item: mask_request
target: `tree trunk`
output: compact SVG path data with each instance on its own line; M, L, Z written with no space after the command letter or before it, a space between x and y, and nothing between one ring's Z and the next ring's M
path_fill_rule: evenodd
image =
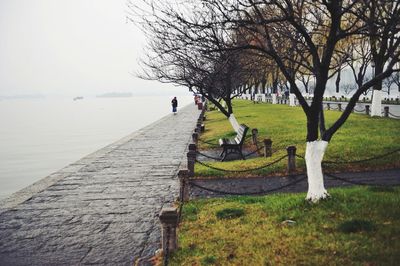
M272 98L272 104L277 104L277 94L275 93L273 93L271 94Z
M308 181L308 191L306 199L311 201L316 202L329 196L329 195L324 186L323 174L321 164L325 151L328 145L328 141L319 140L314 141L308 141L306 145L306 149L305 158L307 171Z
M371 116L382 116L382 112L381 111L382 105L381 103L382 99L382 95L381 90L373 90L372 102L371 111Z
M335 83L336 93L339 93L340 88L341 74L341 69L339 69L339 71L337 75L337 77Z
M289 96L289 105L292 106L296 106L295 103L295 95L292 93L290 93Z
M235 132L237 132L240 126L233 113L231 113L228 119L230 120L228 121L232 124L231 125Z

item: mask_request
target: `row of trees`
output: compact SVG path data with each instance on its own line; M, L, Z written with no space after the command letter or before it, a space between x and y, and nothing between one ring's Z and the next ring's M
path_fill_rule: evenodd
M346 121L360 96L372 88L374 92L372 113L380 113L380 109L382 82L399 70L397 66L400 59L399 39L400 23L400 1L374 0L233 0L183 0L164 3L150 0L143 0L139 6L130 2L131 19L142 28L148 38L148 46L143 58L144 68L143 77L185 86L196 93L200 93L217 106L236 128L238 124L234 116L231 100L252 86L258 86L265 89L268 83L274 93L280 87L285 87L296 96L307 118L306 160L309 188L307 198L315 202L329 195L324 187L321 162L329 142L337 131ZM357 87L353 92L346 108L339 118L327 128L322 103L328 80L335 78L336 89L340 91L341 73L346 66L352 70ZM308 104L301 91L309 89L310 79L314 82L313 100ZM372 65L374 73L370 78L366 78L367 71ZM221 100L226 101L226 108L221 104Z

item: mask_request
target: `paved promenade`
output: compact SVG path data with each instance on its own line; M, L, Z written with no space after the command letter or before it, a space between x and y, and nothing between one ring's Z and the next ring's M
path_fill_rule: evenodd
M99 151L94 153L29 187L15 194L11 198L0 202L0 265L85 265L89 264L108 265L131 265L140 257L152 256L160 246L160 224L157 216L164 205L169 205L177 198L179 189L176 173L186 160L185 152L199 113L194 104L181 109L176 116L170 115Z

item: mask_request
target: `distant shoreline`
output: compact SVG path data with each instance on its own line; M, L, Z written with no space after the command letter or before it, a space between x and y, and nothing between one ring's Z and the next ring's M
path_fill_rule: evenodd
M133 97L133 94L131 93L121 93L113 92L111 93L107 93L95 96L97 97L95 98L122 98Z

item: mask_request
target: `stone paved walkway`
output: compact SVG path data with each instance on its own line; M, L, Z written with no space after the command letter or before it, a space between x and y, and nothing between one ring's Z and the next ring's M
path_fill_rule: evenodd
M157 215L164 205L169 205L177 198L179 189L176 175L178 170L186 160L185 152L200 111L196 110L195 105L189 105L179 111L177 115L170 115L101 150L90 155L35 184L15 194L10 198L0 203L0 265L85 265L89 264L110 265L132 265L137 258L152 256L160 246L160 227Z

